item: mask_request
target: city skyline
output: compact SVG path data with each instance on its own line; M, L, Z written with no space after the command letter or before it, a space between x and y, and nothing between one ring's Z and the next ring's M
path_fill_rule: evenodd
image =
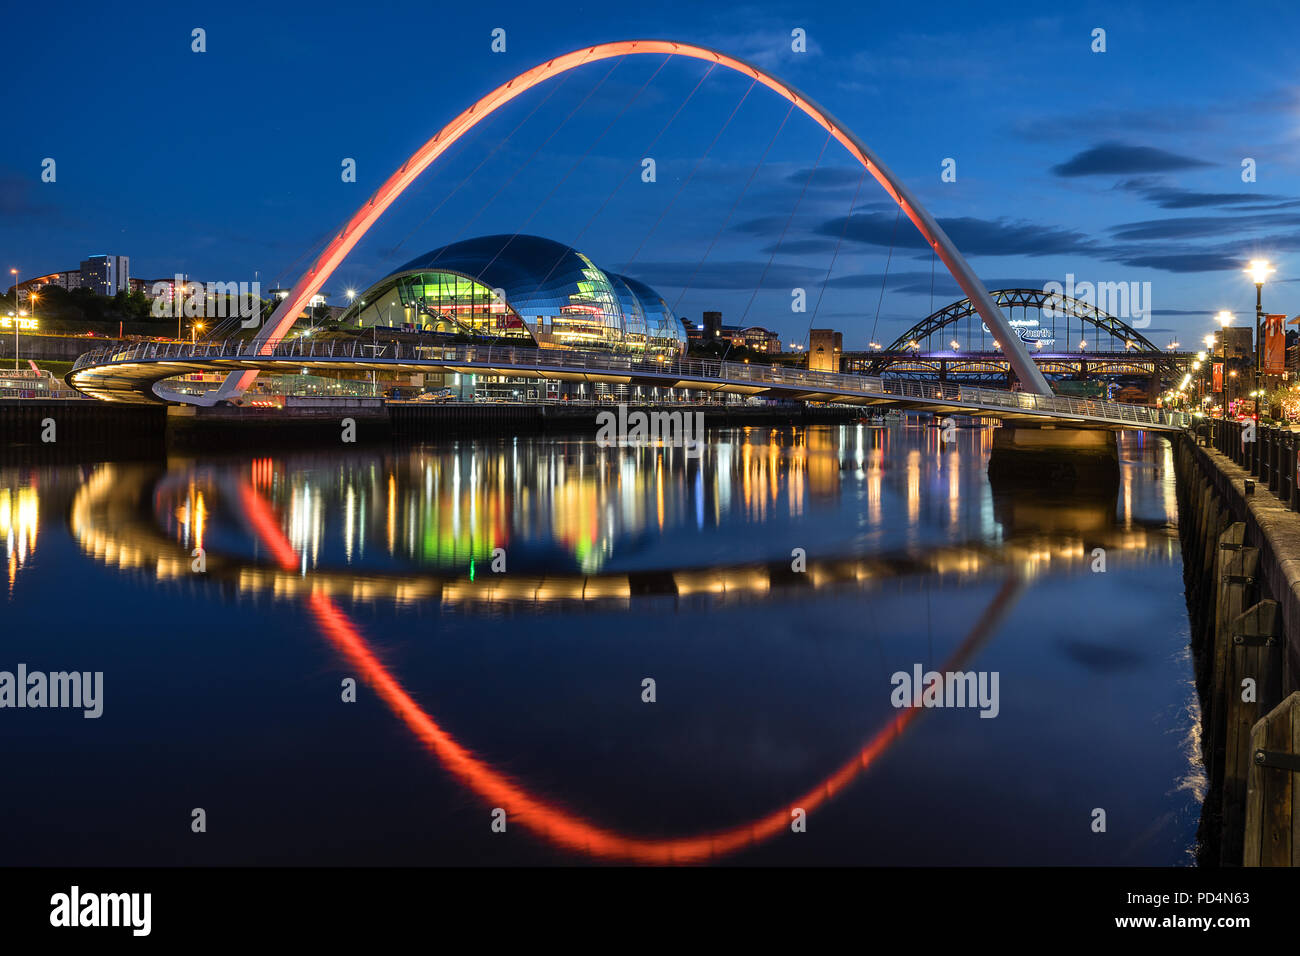
M65 69L44 75L19 44L17 94L29 102L67 99L95 74L106 95L131 108L93 115L53 112L6 147L0 181L6 266L29 276L69 266L66 258L102 248L127 254L138 275L185 273L285 287L305 269L311 248L343 222L410 152L473 100L521 70L584 44L639 35L704 43L752 61L802 89L864 138L930 208L989 288L1078 281L1151 282L1151 336L1192 337L1222 308L1248 316L1253 290L1240 268L1260 255L1278 264L1265 308L1295 312L1285 299L1300 198L1287 192L1295 90L1264 67L1287 31L1260 31L1202 5L1172 23L1095 6L1068 17L1042 18L1014 6L994 15L949 11L942 28L922 34L887 12L866 15L847 8L702 14L668 4L648 12L594 12L575 29L516 8L455 11L440 18L436 77L426 76L427 50L387 57L378 73L338 48L342 13L147 13L69 38ZM336 302L346 287L365 288L405 260L460 236L527 231L573 245L664 291L686 318L719 309L729 324L764 325L801 339L811 321L844 329L847 348L886 339L962 294L874 182L863 182L847 155L804 118L765 91L696 63L647 56L585 67L521 98L423 176L344 263L326 290ZM347 33L369 36L416 12L349 11ZM656 133L657 183L626 176ZM1238 85L1229 92L1196 64L1212 47ZM803 315L790 312L791 289L801 287L813 303ZM1141 80L1143 105L1128 108L1124 91ZM506 52L492 53L492 29L505 29ZM343 183L339 168L355 159L358 181ZM205 30L205 53L191 52L194 27ZM40 181L45 158L56 160L56 181ZM791 50L794 29L806 31L806 53ZM944 159L955 160L956 182L941 181ZM1254 160L1256 182L1242 182L1244 159ZM1105 30L1106 52L1092 52L1096 28ZM276 102L261 101L253 88L279 89ZM1226 42L1250 28L1250 44ZM1274 6L1281 23L1296 16Z

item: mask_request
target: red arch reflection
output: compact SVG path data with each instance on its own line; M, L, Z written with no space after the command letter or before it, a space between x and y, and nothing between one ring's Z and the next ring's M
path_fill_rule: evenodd
M756 820L718 831L687 837L645 838L630 836L599 826L566 809L532 795L518 783L480 759L442 728L406 691L373 652L350 618L328 595L317 593L308 598L309 608L327 638L339 650L420 741L432 751L445 767L491 805L506 808L508 818L560 847L595 857L656 864L701 862L757 844L789 829L794 807L812 813L874 763L920 713L920 708L903 708L848 761L812 789L788 804ZM248 483L240 483L243 511L257 534L285 570L297 571L299 559L268 504ZM1018 590L1019 582L1008 580L947 664L951 667L968 655L989 633Z

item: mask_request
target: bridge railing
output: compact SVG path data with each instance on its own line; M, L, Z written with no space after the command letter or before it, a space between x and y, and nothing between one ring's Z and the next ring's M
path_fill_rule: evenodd
M1191 417L1183 413L1143 406L1058 395L1047 396L949 383L934 384L853 374L721 361L494 345L381 343L322 341L300 338L260 345L240 340L191 344L180 342L148 342L125 348L110 347L85 353L74 363L74 371L90 366L143 361L227 358L300 359L365 359L394 364L435 362L501 370L502 375L517 369L588 371L664 380L680 379L708 383L751 383L757 387L803 391L812 394L894 397L931 403L1004 408L1139 426L1187 427Z

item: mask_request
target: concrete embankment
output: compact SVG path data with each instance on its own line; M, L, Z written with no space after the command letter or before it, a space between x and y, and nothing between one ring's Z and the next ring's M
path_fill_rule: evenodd
M73 399L0 399L0 451L21 452L26 460L54 461L91 454L104 457L127 456L163 450L166 409L162 406L129 406Z
M509 436L525 434L596 434L598 413L617 410L616 406L511 403L392 403L377 399L350 399L293 399L283 408L243 406L206 408L122 405L78 400L0 400L0 447L35 446L47 448L106 448L147 445L192 450L275 450L288 444L351 443L434 440L447 436ZM779 427L850 422L860 414L859 410L827 406L773 406L675 405L629 407L628 411L702 413L707 428L751 426Z
M1200 830L1202 865L1300 865L1300 774L1288 767L1300 752L1300 733L1288 738L1300 691L1300 519L1295 491L1296 459L1300 438L1285 429L1244 428L1236 422L1204 422L1197 434L1176 438L1177 487L1190 634L1202 720L1201 747L1209 782Z

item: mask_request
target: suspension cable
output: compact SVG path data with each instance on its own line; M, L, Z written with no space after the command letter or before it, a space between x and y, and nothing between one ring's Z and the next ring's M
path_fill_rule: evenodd
M896 215L896 219L891 237L891 243L884 272L882 276L882 284L872 331L871 340L875 342L877 328L886 284L896 237L899 220L901 216L901 206Z
M785 116L755 165L741 191L732 205L725 219L713 237L707 248L673 304L672 311L676 315L678 305L692 285L694 280L732 218L735 212L787 123L794 109L793 102L786 112Z
M745 321L767 274L782 244L790 225L793 220L826 151L832 137L829 131L817 158L806 179L768 259L738 324L737 329L743 329ZM722 357L725 359L735 341L730 339Z
M709 154L737 114L740 108L758 83L755 78L730 113L701 156L696 160L688 174L654 223L645 235L631 257L624 265L621 272L625 273L657 229Z
M810 347L811 330L815 324L822 300L844 239L863 184L866 177L865 169L859 178L851 204L835 246L832 257L822 284L803 342L805 348Z

